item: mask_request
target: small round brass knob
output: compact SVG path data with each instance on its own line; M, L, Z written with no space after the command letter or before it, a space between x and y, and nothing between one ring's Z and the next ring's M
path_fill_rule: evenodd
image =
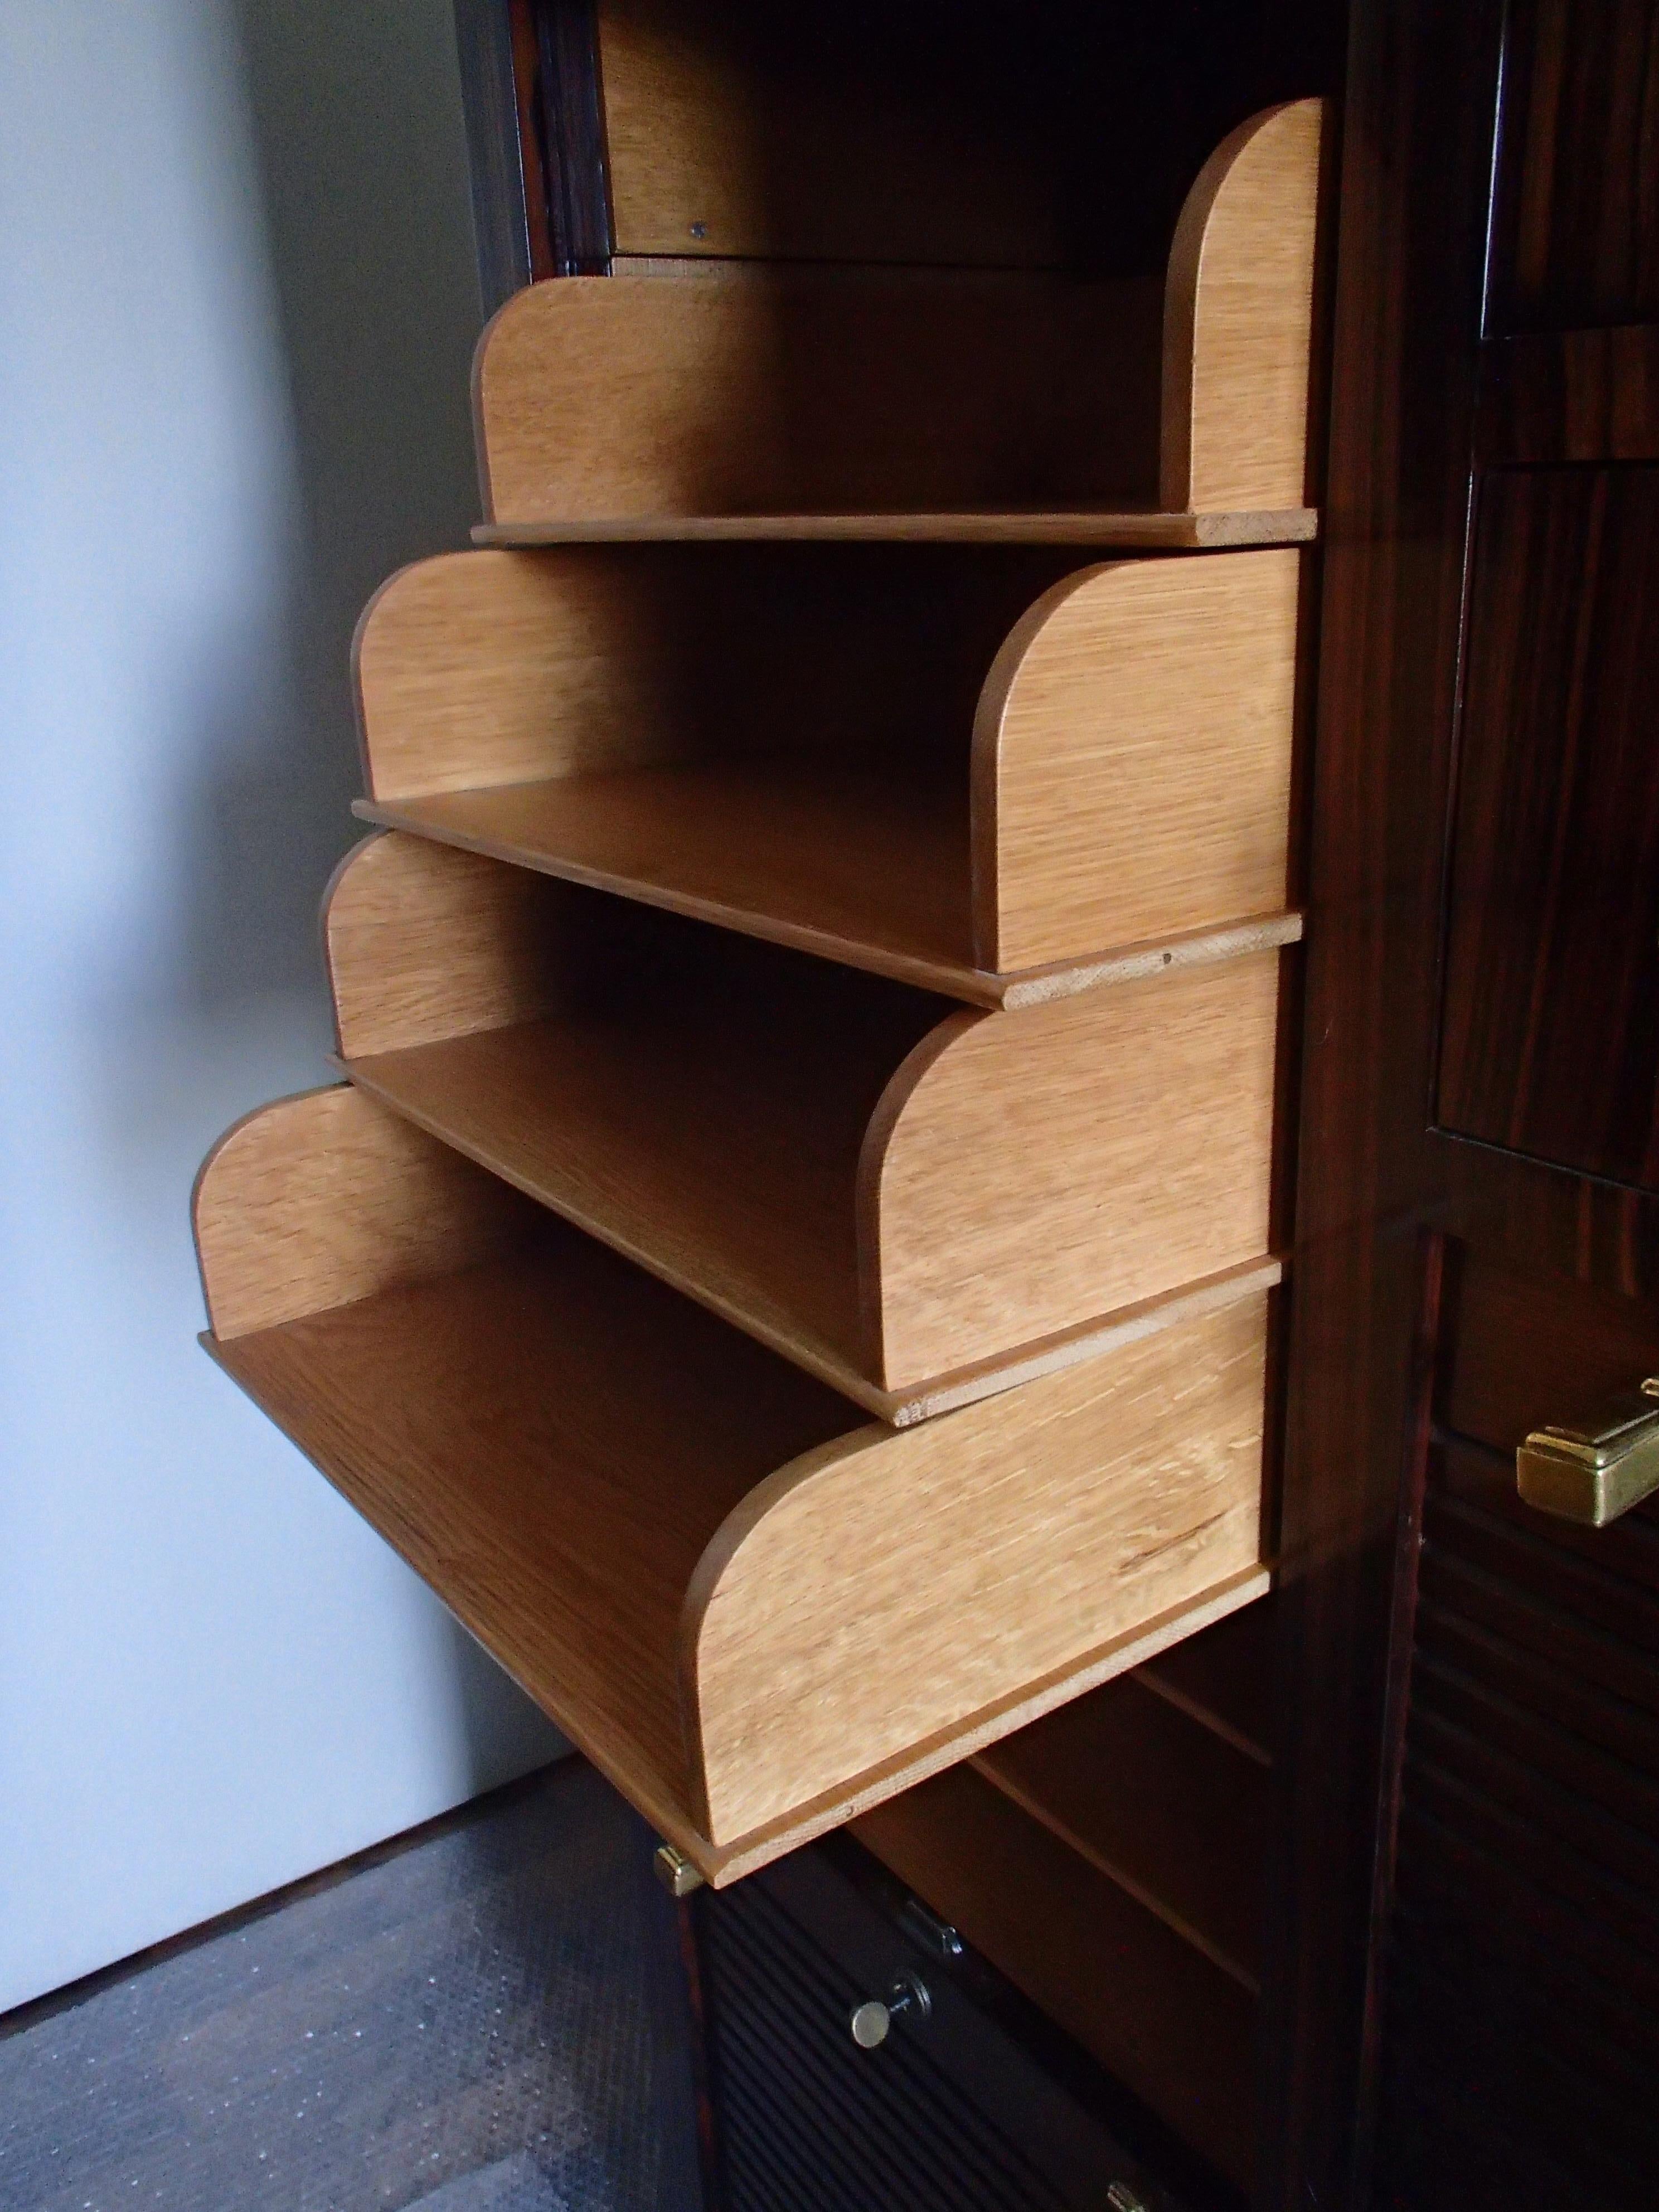
M854 2007L848 2019L852 2039L861 2050L874 2050L887 2039L894 2019L905 2015L926 2020L931 2013L932 1998L926 1986L915 1974L907 1973L896 1978L888 1990L885 2000L867 1999Z

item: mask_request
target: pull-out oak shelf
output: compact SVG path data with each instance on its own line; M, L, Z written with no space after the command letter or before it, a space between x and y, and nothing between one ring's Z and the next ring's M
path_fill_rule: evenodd
M664 547L456 554L416 564L382 588L360 626L356 659L370 821L490 854L988 1006L1030 1004L1133 974L1291 940L1300 923L1285 908L1300 556L1284 548L1077 568L1050 552L849 546L778 549Z
M348 1087L286 1100L237 1126L209 1158L198 1182L195 1218L216 1356L629 1798L716 1883L730 1880L1111 1677L1261 1592L1265 1295L1255 1291L1018 1390L906 1432L864 1421L851 1404Z
M1169 1296L1199 1305L1231 1296L1240 1276L1266 1281L1279 961L1273 951L1158 975L1015 1012L953 1009L934 996L422 840L389 834L369 839L342 866L326 905L325 933L343 1068L358 1086L879 1414L900 1425L1076 1359L1149 1321Z
M475 398L487 521L480 537L494 544L663 538L901 538L1166 548L1304 539L1316 526L1305 502L1308 382L1322 109L1312 100L1266 111L1224 141L1194 185L1173 235L1164 281L1103 282L1035 273L798 267L557 280L531 287L501 308L478 352Z

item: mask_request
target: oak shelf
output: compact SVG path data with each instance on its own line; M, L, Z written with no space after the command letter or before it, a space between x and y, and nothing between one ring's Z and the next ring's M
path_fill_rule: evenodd
M1175 547L1307 536L1315 526L1306 503L1308 380L1322 116L1318 101L1267 109L1229 136L1196 179L1176 223L1163 277L1109 282L1042 272L713 264L536 283L507 301L487 331L475 364L475 403L489 542L497 544L659 538L892 537Z
M1067 1784L1072 1735L1004 1740L1243 1607L1267 1589L1263 1473L1282 951L1301 934L1287 889L1308 504L1308 392L1321 112L1304 101L1255 117L1218 148L1186 201L1161 279L1109 283L1036 270L805 266L558 279L512 299L480 342L474 387L486 515L477 547L406 568L366 609L354 653L371 835L336 872L323 919L343 1085L276 1103L229 1132L198 1178L194 1218L215 1356L665 1837L719 1883L936 1777L987 1838L1035 1837L1085 1900L1110 1878L1150 1972L1176 1959L1170 2047L1183 2061L1213 1984L1231 2051L1252 2002L1241 1929L1194 1865L1183 1898L1135 1901L1132 1843ZM1232 2076L1193 2109L1238 2171ZM1177 1692L1148 1674L1139 1741L1173 1724Z
M211 1327L207 1348L662 1832L715 1881L726 1881L1244 1603L1259 1592L1264 1296L1245 1290L1213 1312L1168 1325L1091 1363L907 1433L862 1421L855 1407L347 1088L285 1100L237 1126L209 1158L198 1182L195 1215ZM1178 1444L1155 1441L1169 1376L1193 1376ZM997 1589L980 1589L968 1528L998 1548ZM924 1561L930 1602L915 1602Z
M1126 551L1202 550L1312 542L1319 533L1318 510L1303 506L1203 512L1171 511L1148 505L1056 510L1024 509L694 515L656 514L493 522L475 526L471 538L479 547L525 548L565 544L768 542L838 542L1068 545Z
M1275 1276L1267 1237L1279 961L1276 952L1159 973L1018 1012L975 1012L899 984L394 831L371 837L343 865L327 900L325 927L343 1069L365 1091L884 1418L902 1425L1079 1358L1142 1324L1165 1298L1224 1296L1239 1273Z
M753 549L616 548L444 555L394 576L364 615L355 654L369 820L595 885L987 1006L1031 1004L1142 971L1292 940L1300 926L1286 903L1301 556L1291 548L1075 567L1050 553L842 546L758 554Z
M1107 953L1000 975L973 960L969 817L964 779L941 763L821 754L797 759L729 759L565 777L353 805L359 818L632 898L985 1007L1028 1006L1107 982L1296 942L1302 916L1285 911L1123 945Z

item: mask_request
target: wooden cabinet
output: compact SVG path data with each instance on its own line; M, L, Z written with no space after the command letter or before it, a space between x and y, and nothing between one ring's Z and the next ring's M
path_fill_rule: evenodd
M1273 2203L1438 2208L1650 2204L1659 2160L1651 2099L1656 1614L1649 1512L1596 1530L1550 1518L1516 1495L1516 1445L1650 1373L1659 1322L1652 1263L1654 715L1646 631L1654 596L1651 224L1651 7L1355 8L1335 293L1330 501L1313 808L1307 1018L1284 1522L1290 1823L1273 1910L1287 1945L1277 2027Z

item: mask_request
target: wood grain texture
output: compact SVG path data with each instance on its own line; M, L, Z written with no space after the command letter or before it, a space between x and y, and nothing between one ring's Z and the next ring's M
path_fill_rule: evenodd
M1454 719L1474 393L1502 7L1367 3L1352 9L1334 257L1334 331L1316 712L1309 814L1310 927L1307 951L1278 1613L1285 1813L1273 1849L1263 1991L1266 2116L1261 2204L1279 2212L1365 2201L1384 1931L1372 1922L1389 1756L1383 1729L1395 1546L1402 1488L1421 1461L1414 1380L1425 1258L1407 1225L1430 1213L1443 1178L1423 1133L1431 1082L1445 796Z
M1482 349L1477 438L1480 459L1487 466L1659 460L1659 325L1649 324L1607 329L1539 333L1487 343Z
M854 1188L860 1142L892 1070L938 1018L939 1001L434 843L389 835L361 846L336 878L324 921L344 1066L355 1083L471 1158L821 1375L849 1382L860 1369Z
M825 512L720 515L553 518L531 522L489 522L475 526L472 536L479 547L521 548L575 543L834 541L1073 544L1104 549L1173 550L1309 542L1319 535L1318 510L1304 506L1194 514L1165 512L1151 502L1133 506L1121 502L1091 507L1035 506L904 511Z
M938 998L395 832L366 842L337 874L324 924L343 1066L356 1085L884 1417L903 1422L1079 1358L1146 1321L1166 1296L1224 1295L1233 1274L1267 1261L1278 955L1270 953L1183 968L1010 1013L946 1015Z
M1170 510L1295 507L1302 503L1308 475L1309 395L1323 101L1306 99L1273 108L1242 125L1213 154L1184 205L1171 248L1165 295L1159 503Z
M1212 957L1295 933L1283 910L1297 575L1294 554L1233 555L1211 562L1142 562L1067 576L1064 555L805 547L783 561L756 550L447 555L404 570L380 592L360 625L356 658L371 820L635 897L985 1005L1030 1003L1174 961ZM979 945L969 912L970 780Z
M1532 1429L1577 1416L1616 1390L1627 1389L1659 1368L1659 1316L1651 1302L1553 1271L1520 1271L1485 1254L1470 1254L1456 1271L1443 1390L1437 1412L1447 1426L1499 1452L1510 1455ZM1617 1549L1618 1530L1593 1531L1608 1552Z
M359 627L356 659L368 790L382 801L672 763L828 755L910 762L939 752L963 754L979 690L1011 626L1070 565L1063 551L844 545L688 549L668 545L448 554L405 568L376 595Z
M1000 971L1039 965L1114 945L1282 910L1285 898L1300 562L1293 551L1255 551L1197 562L1136 562L1086 570L1056 585L1011 634L981 692L974 736L975 918L979 965Z
M1497 333L1644 323L1659 316L1659 233L1652 220L1659 178L1659 23L1650 0L1596 0L1595 6L1572 6L1568 0L1514 0L1506 25L1503 130L1493 198L1487 327Z
M975 273L787 270L676 283L649 278L574 279L530 287L500 311L481 340L474 384L488 520L524 523L647 517L1130 505L1155 499L1158 299L1149 283L1081 285L1058 278Z
M1018 43L995 33L981 9L954 10L948 39L922 11L868 10L859 25L761 6L725 6L717 14L681 0L604 0L599 19L617 244L623 254L750 256L768 259L1049 267L1063 260L1061 149L1040 129Z
M935 1607L924 1638L931 1669L970 1691L991 1682L998 1696L952 1706L932 1729L880 1723L878 1674L855 1649L843 1653L872 1725L843 1736L838 1771L789 1764L795 1790L745 1832L711 1839L694 1796L677 1677L684 1644L708 1632L708 1585L725 1590L726 1613L712 1632L717 1664L734 1650L732 1564L751 1565L757 1522L845 1481L852 1548L840 1552L877 1610L906 1601L860 1532L894 1431L861 1426L847 1401L412 1132L356 1091L343 1089L285 1101L233 1134L204 1170L201 1255L210 1311L225 1322L208 1348L642 1811L717 1882L738 1876L1249 1600L1266 1579L1253 1547L1230 1548L1213 1524L1187 1529L1179 1546L1228 1570L1194 1587L1167 1556L1126 1560L1124 1601L1095 1610L1115 1631L1105 1641L1020 1679L956 1650L965 1628L984 1641L975 1610ZM1169 1517L1151 1496L1175 1465L1206 1462L1213 1504L1237 1533L1259 1522L1260 1382L1254 1506L1228 1486L1246 1457L1248 1340L1188 1405L1195 1425L1225 1405L1239 1434L1193 1436L1124 1479L1144 1494L1148 1527ZM1044 1457L1043 1426L1087 1420L1078 1389L1068 1410L1042 1384L957 1416L943 1428L988 1496L992 1459ZM954 1553L959 1482L935 1445L933 1480L915 1492L909 1459L886 1487L886 1513L910 1547ZM1259 1340L1261 1298L1245 1296L1200 1329ZM1146 1366L1138 1345L1096 1363L1096 1389ZM728 1686L775 1713L778 1687L738 1669ZM823 1647L856 1600L830 1581ZM845 1473L811 1472L812 1456L846 1437ZM1005 1549L1042 1546L1036 1526L1005 1531ZM786 1589L756 1584L755 1598L775 1615ZM726 1714L721 1741L736 1741L747 1724ZM775 1794L776 1768L755 1786Z
M969 922L969 841L965 778L948 769L821 755L800 761L722 761L450 793L405 801L356 802L361 819L623 896L987 1008L1035 1005L1103 985L1294 943L1302 936L1302 916L1288 913L1122 944L1108 951L1005 975L973 964Z
M1448 927L1437 1118L1447 1128L1613 1181L1659 1188L1659 772L1651 740L1650 671L1659 647L1659 619L1650 585L1659 561L1659 469L1580 467L1492 472L1483 482L1474 539Z
M1279 957L1261 953L1005 1014L953 1016L933 1032L895 1078L871 1127L860 1169L860 1233L870 1323L889 1389L1041 1336L1267 1253Z
M520 1198L429 1137L340 1086L308 1092L263 1107L234 1125L204 1160L192 1195L193 1226L210 1322L222 1341L481 1262L524 1237L534 1214Z
M1081 1698L977 1756L975 1765L985 1778L1189 1942L1253 1995L1258 1994L1268 1797L1267 1775L1255 1760L1160 1697L1133 1674Z
M1043 1677L1078 1666L1098 1646L1260 1563L1266 1301L1252 1298L907 1433L855 1433L783 1470L745 1499L703 1559L688 1601L684 1659L687 1705L702 1751L702 1789L712 1838L724 1843L832 1785L837 1778L950 1728Z
M970 1768L960 1766L860 1820L852 1832L869 1850L1193 2146L1241 2187L1249 2188L1255 2165L1256 2124L1253 2092L1256 2008L1245 1990Z
M1263 1767L1273 1765L1279 1690L1275 1680L1276 1601L1270 1596L1173 1647L1139 1672L1138 1680Z

